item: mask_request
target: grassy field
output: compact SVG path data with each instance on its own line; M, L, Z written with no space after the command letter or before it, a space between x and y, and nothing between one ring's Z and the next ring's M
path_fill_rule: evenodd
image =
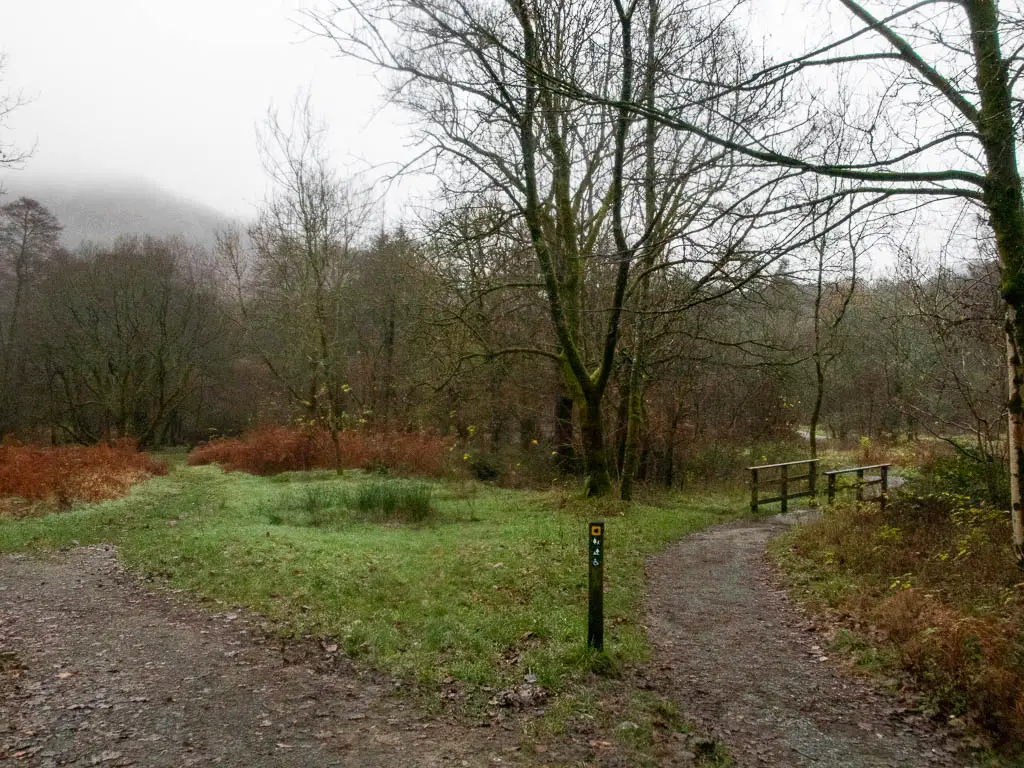
M223 472L215 466L187 467L175 461L172 473L137 486L128 497L29 520L0 520L0 551L31 550L97 542L117 543L123 563L141 573L224 604L245 606L270 618L283 634L332 638L348 653L406 680L432 686L451 678L479 688L509 686L531 675L554 692L583 677L596 664L613 667L642 660L648 651L639 616L644 557L687 533L736 515L744 507L738 498L725 496L660 505L606 503L603 508L559 494L502 490L474 484L425 483L351 472L340 477L332 472L287 473L270 478ZM603 517L607 523L606 655L596 658L586 651L586 522ZM397 495L399 504L411 504L417 523L396 523L386 504Z

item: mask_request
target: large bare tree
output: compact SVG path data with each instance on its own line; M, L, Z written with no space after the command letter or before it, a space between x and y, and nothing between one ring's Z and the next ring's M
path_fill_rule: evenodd
M599 0L488 2L484 0L356 0L310 16L317 31L331 39L345 55L361 59L393 75L391 98L415 116L423 161L439 173L444 196L461 205L484 196L501 198L506 211L520 222L529 242L552 329L552 341L517 345L492 352L543 355L556 362L579 415L587 488L595 496L612 488L612 469L603 410L615 368L623 357L636 360L633 390L641 397L645 304L651 274L672 264L671 245L688 246L675 254L676 263L699 263L700 280L729 282L734 264L748 265L757 249L736 247L750 231L736 233L728 248L717 223L739 183L737 169L719 166L722 154L706 140L665 132L656 120L637 121L630 108L637 98L649 106L661 104L661 93L700 90L699 71L726 71L735 66L736 46L719 24L699 24L680 2L668 8L635 0L608 6ZM702 90L710 98L702 118L725 135L738 130L749 100L736 92L719 97ZM552 84L565 77L603 100L581 100ZM625 315L635 318L627 345L621 343ZM629 476L635 462L626 457ZM635 397L630 412L639 415Z
M36 200L22 197L0 207L0 433L5 433L16 426L21 426L19 410L24 398L27 340L24 331L25 310L31 291L38 281L42 270L60 251L60 225L50 211Z

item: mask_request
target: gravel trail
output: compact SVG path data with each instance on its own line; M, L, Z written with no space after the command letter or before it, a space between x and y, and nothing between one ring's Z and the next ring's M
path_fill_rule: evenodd
M662 676L661 689L670 691L684 716L726 746L738 766L814 766L845 768L960 766L969 764L957 753L957 743L894 696L874 690L830 656L825 635L791 603L764 556L768 539L798 519L792 514L759 521L725 525L687 537L648 562L649 589L646 622L654 649L653 672Z
M215 612L170 592L146 590L118 565L113 547L99 545L41 557L18 555L0 556L0 764L43 766L487 766L518 764L514 737L502 728L479 728L417 711L396 694L391 679L356 670L329 647L285 645L271 639L249 618L239 612Z

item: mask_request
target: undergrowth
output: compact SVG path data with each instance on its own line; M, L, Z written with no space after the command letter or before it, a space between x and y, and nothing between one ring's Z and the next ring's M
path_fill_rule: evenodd
M446 475L454 442L434 434L425 432L376 432L347 430L339 433L337 452L329 430L307 426L257 427L238 438L220 438L198 446L189 453L187 463L194 466L217 463L227 471L241 471L256 475L272 475L284 472L336 468L338 453L342 467L432 476Z
M52 507L66 508L77 502L94 502L125 496L133 484L168 472L167 464L138 451L135 442L123 441L86 446L41 447L5 441L0 448L0 516L22 516L52 511Z
M990 734L1001 747L1013 751L1024 742L1024 578L1013 561L1009 513L962 495L944 492L899 499L884 512L876 504L845 504L829 509L821 520L796 529L773 543L774 553L787 570L796 589L817 604L835 609L849 632L839 635L843 645L854 651L865 667L910 674L935 709L948 716L964 715Z

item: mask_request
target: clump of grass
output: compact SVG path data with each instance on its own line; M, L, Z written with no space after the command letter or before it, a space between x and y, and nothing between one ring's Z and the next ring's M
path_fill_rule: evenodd
M362 520L377 522L382 521L394 521L410 523L422 523L435 516L436 512L433 497L433 490L429 484L415 481L390 479L376 477L360 484L347 495L346 504Z
M1008 513L961 495L944 493L900 499L883 512L877 505L841 505L829 510L823 519L796 530L776 542L774 550L800 592L839 611L858 638L855 651L865 666L890 673L901 670L912 677L939 711L948 715L966 715L1007 747L1024 743L1024 586L1010 550L1010 525ZM869 653L866 642L878 646L878 653Z
M308 484L275 496L272 500L264 501L261 507L271 525L289 525L307 527L327 527L341 524L347 519L346 510L347 494L345 489L335 485L321 484Z
M264 502L262 508L270 524L319 528L340 526L354 521L367 522L392 522L417 524L436 517L437 511L432 486L423 482L375 476L354 486L331 483L313 483L303 484Z

